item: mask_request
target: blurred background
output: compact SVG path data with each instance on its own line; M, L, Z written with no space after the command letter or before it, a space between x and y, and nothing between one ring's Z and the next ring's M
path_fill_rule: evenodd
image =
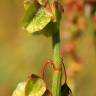
M41 34L42 35L33 35L33 36L27 33L26 31L22 30L22 26L21 24L24 13L23 0L0 0L0 96L11 96L11 95L13 91L16 87L18 83L19 82L24 81L31 73L40 74L40 70L42 66L48 59L52 59L52 52L51 37L47 37ZM96 12L96 0L62 0L64 4L65 11L62 17L61 24L61 44L62 48L61 49L61 53L64 57L64 63L66 64L68 79L69 85L72 89L74 92L74 96L96 96Z

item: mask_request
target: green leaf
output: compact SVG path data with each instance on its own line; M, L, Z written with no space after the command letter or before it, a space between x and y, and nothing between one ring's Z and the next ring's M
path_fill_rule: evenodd
M47 88L46 90L46 85L44 81L45 80L43 80L39 77L35 75L31 75L31 77L26 81L19 83L17 87L13 93L12 96L44 96L42 95L46 92Z
M46 5L44 4L48 1L46 0L38 0L38 2L42 5Z
M19 83L17 87L13 93L12 96L25 96L25 87L27 82L24 81L24 82Z
M40 6L41 5L39 5L33 0L29 1L31 0L25 0L24 3L24 7L26 12L25 13L23 20L23 27L26 28L29 23L30 23L37 11Z
M46 8L40 8L33 19L31 21L26 28L26 29L29 33L38 32L36 31L41 31L51 20L51 16L49 15L48 14L46 10L44 9Z
M26 86L25 91L26 96L41 96L45 93L46 89L46 85L44 81L39 77L35 75L33 75L32 74L31 79L29 79Z
M55 26L55 30L56 28L57 29L60 23L61 13L62 12L57 11L59 10L55 8L57 7L53 4L55 3L50 3L50 0L48 0L48 3L45 7L43 4L39 4L41 3L39 2L44 3L47 1L45 0L39 0L35 1L37 0L33 0L29 1L31 0L26 0L24 6L25 6L25 10L26 10L25 16L23 20L23 28L27 31L29 32L27 33L41 34L43 33L44 35L49 36L53 33L53 31L55 32L56 30L55 31L53 27ZM52 26L50 27L50 22L54 22L52 23L51 24Z

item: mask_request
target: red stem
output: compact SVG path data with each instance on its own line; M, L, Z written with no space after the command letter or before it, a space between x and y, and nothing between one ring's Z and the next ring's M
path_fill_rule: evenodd
M61 60L64 72L65 78L65 83L67 83L67 75L65 65L63 61L63 57L62 56Z

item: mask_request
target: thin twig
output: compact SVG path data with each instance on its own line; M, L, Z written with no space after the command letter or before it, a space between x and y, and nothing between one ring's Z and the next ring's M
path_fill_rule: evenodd
M65 65L63 61L63 57L62 56L61 60L64 72L65 78L65 83L67 83L67 75Z

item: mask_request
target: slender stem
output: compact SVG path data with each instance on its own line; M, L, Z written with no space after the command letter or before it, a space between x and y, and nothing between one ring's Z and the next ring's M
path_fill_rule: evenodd
M63 61L63 57L61 58L62 60L62 64L64 72L65 78L65 82L63 83L67 83L67 75L65 65Z
M54 33L53 33L52 37L53 41L53 46L54 52L53 50L54 54L53 52L53 58L55 69L53 72L53 77L52 88L52 92L53 96L61 96L61 76L62 72L61 67L62 67L61 62L60 49L60 33L58 32Z

